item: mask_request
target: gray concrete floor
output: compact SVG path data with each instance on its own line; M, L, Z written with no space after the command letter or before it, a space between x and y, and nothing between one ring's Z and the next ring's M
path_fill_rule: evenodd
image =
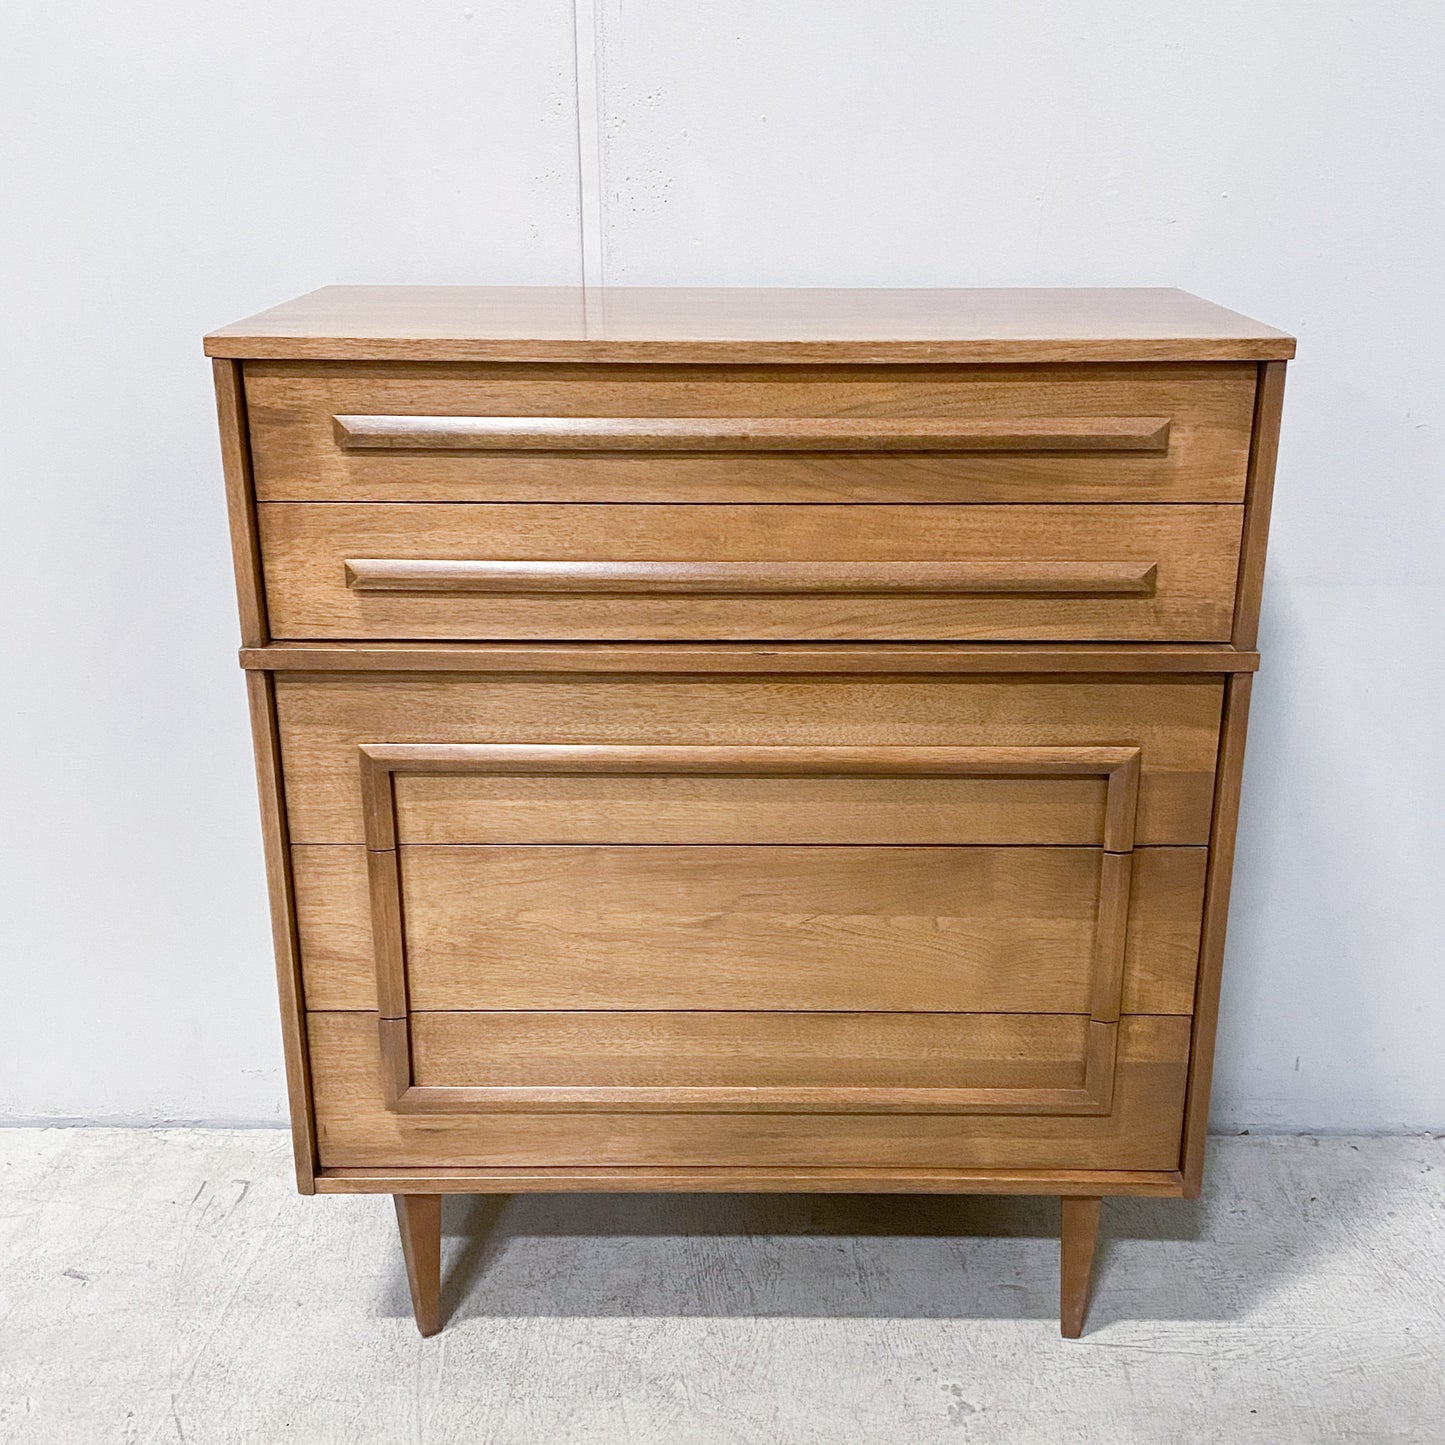
M1057 1336L1056 1201L970 1198L548 1196L449 1200L444 1225L450 1327L429 1342L414 1334L389 1200L293 1195L287 1139L276 1131L0 1130L0 1440L36 1445L118 1442L668 1442L1061 1442L1445 1442L1445 1140L1218 1139L1203 1201L1109 1201L1087 1337L1074 1344Z

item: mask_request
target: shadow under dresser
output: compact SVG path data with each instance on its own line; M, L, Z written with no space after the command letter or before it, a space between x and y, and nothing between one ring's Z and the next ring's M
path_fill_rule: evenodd
M1062 1331L1081 1332L1102 1197L1199 1193L1234 836L1284 372L1294 342L1279 332L1177 291L750 291L329 287L206 337L214 363L269 878L299 1188L394 1195L418 1328L439 1329L440 1205L443 1193L662 1190L1028 1193L1062 1198Z

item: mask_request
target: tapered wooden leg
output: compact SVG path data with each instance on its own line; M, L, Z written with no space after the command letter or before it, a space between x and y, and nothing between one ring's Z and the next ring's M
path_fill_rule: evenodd
M1062 1202L1061 1266L1061 1335L1072 1340L1080 1337L1086 1312L1102 1201L1097 1197L1063 1197Z
M440 1280L441 1196L434 1194L395 1194L394 1200L416 1324L422 1337L434 1335L440 1328Z

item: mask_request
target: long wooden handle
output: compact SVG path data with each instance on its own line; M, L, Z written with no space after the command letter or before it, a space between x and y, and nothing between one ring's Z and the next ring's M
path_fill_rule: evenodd
M884 596L1054 595L1095 596L1148 596L1156 591L1157 563L1127 560L1082 561L852 562L539 561L517 560L346 559L346 584L352 591L445 594L542 594L735 596L859 595Z
M337 442L345 450L479 451L484 450L603 451L793 451L1030 452L1034 451L1163 452L1168 448L1170 419L1158 417L1053 418L989 421L922 418L672 418L344 415L333 417Z

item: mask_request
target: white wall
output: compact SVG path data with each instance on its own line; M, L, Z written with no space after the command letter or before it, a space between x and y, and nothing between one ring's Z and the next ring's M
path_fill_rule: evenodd
M1237 878L1215 1120L1225 1128L1445 1128L1445 708L1440 673L1445 647L1441 228L1444 8L1430 0L1218 0L1213 4L999 0L780 0L689 6L655 0L580 0L581 107L577 105L570 1L241 0L231 5L82 3L29 7L6 20L0 244L5 302L0 388L6 658L0 1112L16 1117L244 1119L278 1118L281 1085L258 841L202 330L329 280L651 284L1180 285L1299 333L1302 357L1291 372Z

